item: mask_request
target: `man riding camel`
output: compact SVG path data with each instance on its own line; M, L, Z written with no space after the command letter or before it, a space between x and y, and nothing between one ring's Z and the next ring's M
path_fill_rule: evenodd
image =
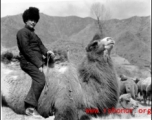
M39 13L39 9L34 7L29 7L29 9L25 10L23 14L22 13L23 22L25 23L25 27L19 30L17 34L17 44L19 49L21 60L20 58L20 63L21 69L31 76L32 80L32 84L30 89L24 101L25 103L25 112L28 116L29 115L37 117L41 117L40 116L37 111L38 101L38 100L45 85L45 77L42 69L43 65L43 55L45 56L49 54L53 55L54 57L54 53L52 51L48 51L46 47L43 44L40 38L35 34L34 29L40 17Z

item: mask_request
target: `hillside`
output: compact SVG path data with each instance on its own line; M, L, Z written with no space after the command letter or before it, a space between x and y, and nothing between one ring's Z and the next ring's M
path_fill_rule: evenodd
M37 33L44 43L50 44L55 41L62 39L66 39L73 34L78 32L83 29L94 20L91 18L80 18L75 16L65 17L55 17L46 15L42 13L41 12L41 17L36 27L36 31L35 32ZM24 27L24 23L22 21L21 13L20 15L10 16L5 17L1 19L1 35L2 45L9 48L10 47L16 46L16 35L17 31L23 27Z
M138 72L138 68L142 70L137 74L144 70L147 71L150 69L146 66L150 66L151 62L151 34L150 16L144 17L139 17L135 16L130 18L121 20L116 19L110 20L105 23L106 28L105 32L106 36L113 37L116 42L113 52L116 63L120 63L122 59L129 62L127 66L125 62L117 65L117 71L121 72L122 71L127 74L132 76L133 72ZM99 32L98 28L94 25L95 20L91 18L82 18L74 16L64 17L55 17L46 15L42 13L40 20L36 27L36 32L42 40L46 46L50 49L55 49L59 48L68 50L70 54L70 59L77 64L81 61L84 55L85 48L95 34ZM16 15L14 16L8 16L1 19L1 41L3 48L9 48L16 49L16 34L18 30L24 26L21 15Z

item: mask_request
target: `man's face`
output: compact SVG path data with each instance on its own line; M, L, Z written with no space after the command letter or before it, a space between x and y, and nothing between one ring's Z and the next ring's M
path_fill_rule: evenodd
M28 20L26 23L26 25L30 27L30 28L34 28L35 27L37 23L33 20Z

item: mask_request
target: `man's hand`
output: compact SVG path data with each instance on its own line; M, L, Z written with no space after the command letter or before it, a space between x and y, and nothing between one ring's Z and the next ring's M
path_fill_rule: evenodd
M39 68L40 72L43 72L43 68L41 67Z
M47 53L47 55L50 55L53 59L55 56L55 55L53 51L49 50Z

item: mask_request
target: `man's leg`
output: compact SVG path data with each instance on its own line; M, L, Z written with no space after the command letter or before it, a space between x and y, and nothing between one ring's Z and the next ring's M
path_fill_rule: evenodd
M25 72L31 76L32 80L32 84L30 89L25 99L25 109L29 107L33 107L37 109L38 101L39 98L44 87L45 83L45 78L44 73L39 71L39 69L35 66L29 63L27 66L21 66L21 67Z

